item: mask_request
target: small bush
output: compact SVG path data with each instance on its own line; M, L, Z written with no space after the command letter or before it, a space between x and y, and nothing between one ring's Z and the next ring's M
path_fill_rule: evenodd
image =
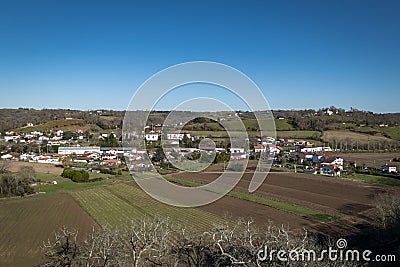
M100 169L100 173L105 174L116 175L117 173L115 171L108 169Z

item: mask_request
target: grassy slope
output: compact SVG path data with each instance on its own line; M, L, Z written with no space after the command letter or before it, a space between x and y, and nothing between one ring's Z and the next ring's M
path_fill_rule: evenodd
M79 129L85 131L90 129L94 129L98 130L100 129L98 126L89 124L85 124L83 120L78 119L75 119L71 120L58 120L50 121L46 123L33 126L29 127L23 127L15 129L14 128L14 132L29 133L33 131L46 132L52 130L75 131Z
M90 179L103 178L103 180L94 182L84 183L76 183L70 180L71 179L64 178L58 175L52 174L41 173L37 173L37 178L43 181L51 182L52 181L57 181L57 185L50 184L40 185L39 188L39 192L46 192L46 193L62 191L76 190L88 188L105 185L109 185L118 182L122 180L132 180L131 175L127 174L121 176L117 176L102 174L96 174L90 173Z
M334 140L339 141L343 141L341 142L348 140L354 142L360 142L364 143L369 141L372 142L378 142L382 141L393 142L394 140L388 138L383 136L364 134L366 133L360 133L352 132L348 130L340 130L342 131L334 130L328 130L330 131L325 131L322 137L324 141L332 142Z
M400 181L399 179L381 176L374 175L360 174L353 174L355 175L350 175L342 176L342 178L352 179L359 180L369 183L378 185L383 186L389 186L400 187Z

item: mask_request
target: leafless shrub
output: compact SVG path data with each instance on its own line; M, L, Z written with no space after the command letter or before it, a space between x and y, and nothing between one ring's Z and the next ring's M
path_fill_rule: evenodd
M297 251L300 253L305 250L314 249L317 253L323 249L312 236L305 231L298 233L293 232L284 227L270 225L265 230L261 230L255 226L252 220L240 220L234 224L228 222L207 231L201 231L173 224L169 220L155 219L144 219L139 222L133 222L120 230L101 230L95 229L83 242L77 243L77 232L64 229L55 236L55 241L49 241L44 246L46 261L45 266L176 266L294 266L349 266L353 265L347 262L311 261L304 262L290 261L280 261L276 259L266 259L259 258L259 252L267 246L271 250Z
M400 223L400 190L394 190L377 196L375 202L376 211L376 215L377 221L380 227L385 228L393 226Z
M9 162L0 160L0 174L4 174L9 173Z

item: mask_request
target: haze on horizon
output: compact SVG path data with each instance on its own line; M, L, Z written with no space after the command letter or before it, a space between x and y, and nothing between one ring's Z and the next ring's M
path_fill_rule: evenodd
M48 0L26 1L3 1L0 5L0 89L2 93L0 100L0 108L64 108L85 110L102 109L125 110L136 89L152 75L169 66L184 62L200 60L219 62L232 66L249 76L263 91L272 109L316 109L332 106L348 109L353 108L373 111L378 113L399 112L400 66L400 28L400 1L322 1L310 0L298 2L242 1L203 1L196 3L181 1L150 3L135 3L131 1L52 1ZM217 91L211 86L204 86L193 90L187 89L165 97L157 109L168 110L187 98L215 96L218 100L227 100L235 110L245 110L243 103L223 91Z

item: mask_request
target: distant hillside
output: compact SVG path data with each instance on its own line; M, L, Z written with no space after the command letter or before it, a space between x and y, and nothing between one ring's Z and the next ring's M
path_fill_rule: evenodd
M353 109L347 111L339 108L332 107L316 110L274 110L275 123L278 137L311 139L331 143L334 139L341 140L343 135L345 139L354 141L368 139L381 142L393 140L400 141L400 113L379 114ZM30 109L0 109L0 132L14 129L19 132L27 132L35 130L42 131L47 131L51 129L59 129L69 131L79 129L96 131L121 129L125 112L121 111L102 110L88 111L57 109L34 110ZM190 131L223 131L222 126L217 122L207 119L196 119L184 127ZM253 113L242 111L238 112L247 130L256 134L258 130L258 125ZM149 117L148 125L162 124L169 113L168 111L153 111ZM33 127L25 127L29 123L33 124Z
M120 111L109 111L105 110L91 111L67 110L63 109L46 109L42 110L26 109L0 109L0 132L15 129L21 130L22 127L27 126L28 122L36 126L55 121L62 121L67 119L82 120L84 125L95 125L101 129L114 129L117 127L121 128L124 112Z
M86 124L84 120L80 119L71 119L69 120L56 120L33 126L31 126L27 127L27 126L14 129L14 132L21 133L29 133L33 131L46 132L52 130L75 131L79 129L83 131L100 131L101 129L100 127L94 124Z

